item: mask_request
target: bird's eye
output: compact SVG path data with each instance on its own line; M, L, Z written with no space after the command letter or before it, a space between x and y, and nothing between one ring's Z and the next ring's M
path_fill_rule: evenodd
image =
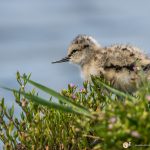
M70 57L79 50L77 49L73 49L72 51L68 56Z
M72 54L78 51L78 49L74 49L72 52Z

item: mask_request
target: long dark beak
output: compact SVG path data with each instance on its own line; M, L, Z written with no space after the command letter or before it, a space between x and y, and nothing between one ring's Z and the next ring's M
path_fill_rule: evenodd
M52 62L52 64L57 63L68 62L70 58L68 57L66 57L58 61Z

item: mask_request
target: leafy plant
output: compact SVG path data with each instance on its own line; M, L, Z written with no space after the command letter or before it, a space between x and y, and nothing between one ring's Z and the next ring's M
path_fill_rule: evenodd
M83 88L79 89L75 85L71 84L68 85L68 89L64 89L59 93L45 86L30 80L30 75L21 77L19 73L17 73L17 80L20 85L20 90L4 88L13 92L16 102L20 107L22 111L18 119L14 114L15 107L7 108L3 98L0 102L0 137L4 145L4 149L13 149L26 150L31 149L35 150L66 149L100 149L104 150L110 149L114 150L123 148L123 143L126 142L131 149L135 149L139 145L148 145L150 137L149 133L150 125L149 126L150 116L149 106L150 100L150 82L148 81L144 82L142 87L134 95L130 95L117 90L111 87L111 85L98 77L92 77L92 83L84 82L83 84ZM49 95L49 100L39 96L35 89L27 92L26 90L27 83L32 85ZM51 96L55 97L57 100L53 101ZM149 147L145 147L145 149Z

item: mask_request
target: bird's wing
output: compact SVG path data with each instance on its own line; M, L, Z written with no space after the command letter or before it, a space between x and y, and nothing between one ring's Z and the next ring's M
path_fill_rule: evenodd
M108 69L109 67L110 69L113 68L120 69L125 68L130 70L134 70L133 69L138 63L142 66L147 66L145 65L150 64L150 59L147 58L144 54L140 52L138 48L127 45L112 45L114 46L107 47L105 48L106 52L105 59L104 68Z

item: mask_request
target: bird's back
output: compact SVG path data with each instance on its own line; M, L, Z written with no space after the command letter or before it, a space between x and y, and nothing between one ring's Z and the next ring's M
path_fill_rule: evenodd
M111 46L103 48L103 54L98 54L101 60L102 61L97 62L99 65L100 70L103 70L98 74L103 75L103 77L107 80L111 82L114 87L123 91L128 92L134 92L140 84L141 82L141 75L144 76L148 77L150 74L150 59L143 53L137 48L132 46L126 45L114 45L112 46Z

